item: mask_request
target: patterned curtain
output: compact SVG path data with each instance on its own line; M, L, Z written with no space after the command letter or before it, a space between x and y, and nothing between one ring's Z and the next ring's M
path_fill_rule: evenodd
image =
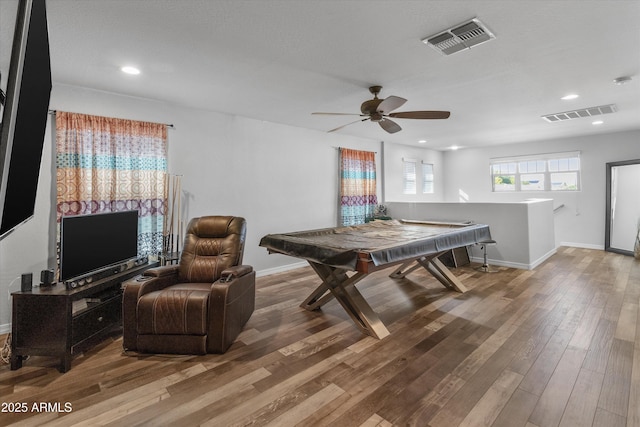
M345 226L365 223L367 219L372 217L377 204L376 185L376 174L375 153L348 149L344 148L340 148L340 213L341 225Z
M56 111L57 220L59 225L62 216L133 210L138 210L139 219L138 232L138 256L156 255L162 248L163 217L166 203L164 191L167 162L166 154L167 144L167 125Z

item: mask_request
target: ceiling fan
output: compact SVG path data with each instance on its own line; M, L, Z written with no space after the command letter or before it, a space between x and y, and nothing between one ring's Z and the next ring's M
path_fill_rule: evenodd
M382 87L380 86L371 86L369 90L375 98L362 102L361 109L362 114L317 112L311 113L315 115L357 115L363 118L328 131L333 132L355 123L369 120L376 122L388 133L396 133L402 129L398 124L388 118L417 119L447 119L450 115L450 111L423 111L391 112L404 104L407 100L403 98L395 96L390 96L384 99L379 99L378 95Z

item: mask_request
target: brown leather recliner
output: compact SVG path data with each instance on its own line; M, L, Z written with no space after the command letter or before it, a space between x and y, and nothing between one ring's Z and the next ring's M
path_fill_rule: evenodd
M251 266L242 264L246 230L245 218L226 216L207 216L193 219L189 222L179 264L148 269L141 277L126 282L123 297L123 349L145 353L166 353L189 354L223 353L231 346L254 311L255 305L255 272Z

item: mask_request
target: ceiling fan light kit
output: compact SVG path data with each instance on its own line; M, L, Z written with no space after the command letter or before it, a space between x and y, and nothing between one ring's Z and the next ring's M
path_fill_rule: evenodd
M341 129L351 124L367 120L378 123L382 129L389 133L396 133L402 129L398 124L388 118L413 119L447 119L450 115L450 111L412 111L391 113L408 101L398 96L390 96L384 99L377 98L383 86L375 85L368 89L375 97L362 103L360 109L362 114L338 113L315 112L311 114L318 115L357 115L364 118L355 121L330 130L327 132L333 132Z

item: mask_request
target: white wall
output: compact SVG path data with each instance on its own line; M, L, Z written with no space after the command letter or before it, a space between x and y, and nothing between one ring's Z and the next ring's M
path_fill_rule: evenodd
M528 208L527 215L528 233L528 246L529 256L531 261L530 268L534 268L556 252L555 235L555 221L552 200L544 200L540 199L527 202Z
M185 218L210 214L243 215L249 223L244 262L263 272L275 271L300 260L279 255L269 255L265 249L257 246L263 234L333 226L337 224L338 158L337 146L381 152L380 142L270 123L218 113L191 109L159 102L57 84L53 88L50 109L171 124L174 128L169 130L169 173L183 174L183 189L185 196ZM54 230L50 221L55 213L55 167L50 129L46 134L36 205L35 217L0 242L0 333L8 332L11 314L9 293L20 289L20 274L30 272L34 273L34 282L38 283L40 271L55 264Z
M444 193L444 201L459 201L463 199L476 202L517 202L532 198L553 198L555 207L564 206L555 212L555 233L557 246L565 245L599 249L604 249L605 211L605 166L607 162L619 161L640 158L640 131L624 132L546 141L453 151L444 153L445 186ZM489 170L490 159L496 157L551 153L566 151L581 151L581 192L526 192L510 194L492 192Z
M175 133L180 133L179 141L171 134L169 153L169 167L172 173L183 175L183 191L187 194L185 218L211 214L230 214L246 217L248 225L248 234L245 249L245 262L253 265L256 270L266 272L299 260L279 255L268 255L266 249L258 246L260 238L266 234L336 226L338 211L338 146L380 152L381 147L379 142L332 134L206 111L181 109L174 114Z

